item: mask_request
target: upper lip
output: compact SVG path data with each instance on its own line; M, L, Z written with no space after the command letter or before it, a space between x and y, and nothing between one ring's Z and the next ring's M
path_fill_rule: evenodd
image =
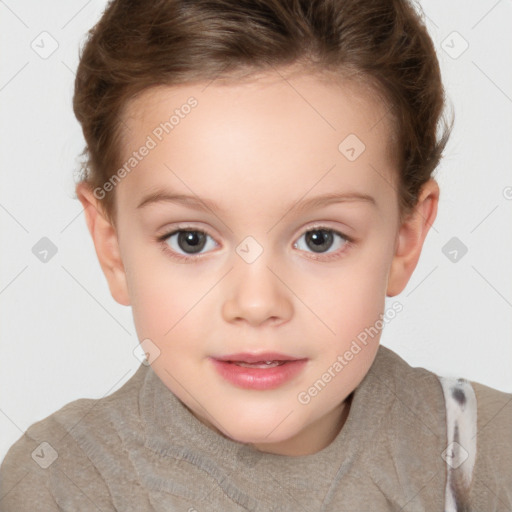
M292 356L275 352L263 352L261 353L239 353L227 355L225 356L213 357L214 359L222 361L232 361L241 362L254 363L262 361L292 361L306 358L299 358Z

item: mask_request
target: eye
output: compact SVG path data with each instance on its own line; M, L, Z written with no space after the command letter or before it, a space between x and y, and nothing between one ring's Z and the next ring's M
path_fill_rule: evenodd
M343 234L332 229L322 226L316 227L305 232L293 246L306 251L310 250L314 253L319 254L329 254L343 252L350 244L352 240ZM305 242L303 245L299 242L304 238Z
M201 230L190 228L181 228L158 237L158 241L161 242L162 249L165 253L178 260L191 261L198 258L203 252L207 252L218 245L209 234ZM349 248L353 241L351 238L339 232L325 226L319 226L308 230L303 234L293 246L299 249L319 255L317 256L309 256L315 259L321 259L326 260L339 257ZM305 241L305 246L301 241L303 237Z
M179 259L189 259L190 255L195 255L200 254L202 250L206 248L208 250L213 248L217 245L209 235L203 231L195 229L179 229L158 238L164 245L164 250L168 252L173 256Z

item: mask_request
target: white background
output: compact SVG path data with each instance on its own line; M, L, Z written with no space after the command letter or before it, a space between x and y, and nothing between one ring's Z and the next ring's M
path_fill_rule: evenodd
M71 105L79 45L88 29L100 18L105 0L54 0L50 2L0 0L0 146L1 187L0 192L1 257L0 278L0 458L31 424L48 416L67 403L78 398L100 398L116 390L131 377L141 362L131 353L138 343L130 309L113 301L98 263L79 200L73 199L75 173L84 142ZM413 366L421 366L442 375L467 378L512 393L512 30L512 2L508 0L454 1L426 0L421 3L427 17L427 25L437 48L446 90L457 119L444 159L435 176L441 188L438 216L426 240L421 259L405 291L387 302L401 301L405 309L384 329L381 341ZM42 237L49 237L59 251L44 264L32 252L32 248ZM60 45L46 60L31 48L32 41L40 42L44 30ZM455 264L441 250L455 236L469 249ZM470 45L458 58L450 57L462 49L463 39Z

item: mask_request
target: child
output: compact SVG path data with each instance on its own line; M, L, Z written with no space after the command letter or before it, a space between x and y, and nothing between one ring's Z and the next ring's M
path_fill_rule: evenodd
M33 426L11 447L0 469L0 511L348 511L499 511L512 509L512 395L463 379L451 380L412 366L378 342L383 325L402 310L398 300L385 310L385 298L401 294L417 264L426 235L436 216L440 189L432 177L453 126L436 136L445 101L435 49L415 8L399 0L258 0L113 0L91 32L77 71L73 108L86 138L88 159L76 191L114 300L131 307L145 361L121 388L105 398L76 400Z

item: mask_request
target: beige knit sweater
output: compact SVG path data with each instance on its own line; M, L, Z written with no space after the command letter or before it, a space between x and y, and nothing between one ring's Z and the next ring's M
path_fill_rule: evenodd
M119 390L104 398L75 400L34 425L11 447L0 468L0 512L69 511L173 511L194 512L267 511L381 512L385 511L428 512L444 510L447 465L442 455L447 448L445 399L437 375L422 368L413 368L391 350L380 346L372 367L354 393L348 418L336 439L319 453L295 457L263 453L224 437L205 426L166 388L150 367L142 364L134 374ZM477 454L469 496L472 512L512 511L512 395L472 382L477 401Z

